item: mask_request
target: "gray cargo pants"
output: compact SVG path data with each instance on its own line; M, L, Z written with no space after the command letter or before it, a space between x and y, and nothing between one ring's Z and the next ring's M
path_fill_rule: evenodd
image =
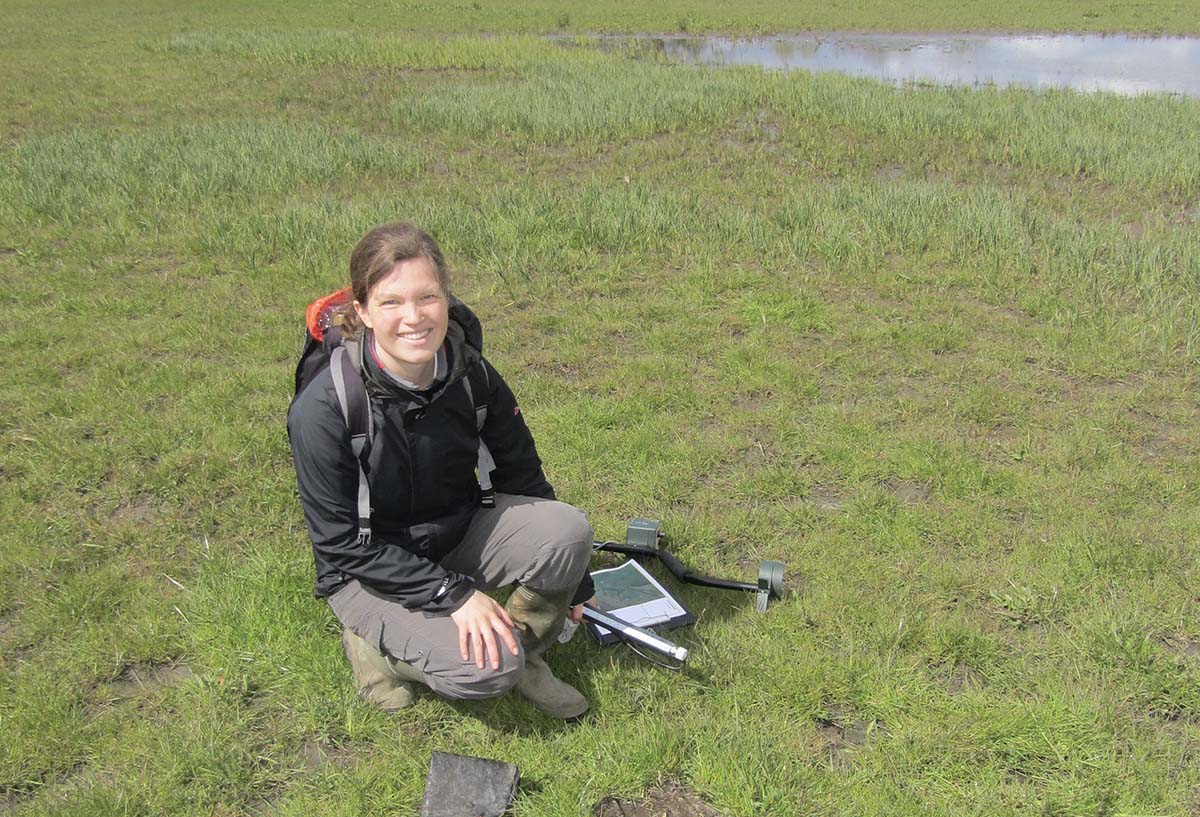
M496 507L478 510L461 544L440 562L446 568L471 577L479 590L488 591L518 583L540 593L574 592L587 569L593 545L593 532L583 512L573 506L555 501L496 493ZM339 622L385 654L416 667L432 690L447 698L468 699L495 697L511 689L524 665L523 648L516 657L501 646L499 669L477 668L474 661L462 661L457 627L448 615L433 615L411 610L353 580L327 599ZM520 647L520 634L513 632Z

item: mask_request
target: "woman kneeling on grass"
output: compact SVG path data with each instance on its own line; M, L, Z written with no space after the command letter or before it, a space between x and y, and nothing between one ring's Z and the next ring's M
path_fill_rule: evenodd
M412 224L378 226L361 238L350 257L352 303L346 308L342 332L351 341L345 348L365 382L373 434L363 470L369 489L369 536L360 536L359 469L330 366L322 370L299 392L288 414L288 426L302 505L313 545L318 597L325 597L343 626L343 644L362 696L389 711L411 704L417 682L450 699L498 697L514 687L545 713L568 720L580 717L589 707L584 695L554 676L541 655L557 638L567 616L577 622L593 589L587 571L594 535L582 511L556 500L512 391L481 353L482 334L479 322L463 304L451 298L446 266L436 241ZM476 468L488 452L493 460L494 507L485 507ZM505 607L485 592L516 584Z

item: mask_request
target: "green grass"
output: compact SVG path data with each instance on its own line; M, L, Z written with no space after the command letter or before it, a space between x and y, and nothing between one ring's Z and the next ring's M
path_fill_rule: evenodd
M0 300L10 318L0 331L0 815L415 813L432 749L507 759L523 771L515 815L588 815L604 796L639 797L663 778L685 784L727 815L904 814L1191 815L1200 807L1200 629L1197 600L1200 313L1200 106L1195 101L992 90L897 89L858 79L647 63L533 35L545 32L957 28L1194 31L1185 6L917 4L894 8L761 3L347 5L260 3L253 10L154 2L99 9L69 1L10 5L0 61ZM483 317L489 355L516 389L559 494L587 510L600 537L621 538L628 517L660 517L680 557L703 571L751 578L759 559L785 560L795 594L760 617L747 599L681 587L699 623L678 635L693 650L687 673L672 674L578 638L551 659L594 703L590 721L565 729L516 699L456 705L429 697L391 717L357 701L328 608L311 598L312 569L283 427L304 304L343 282L349 247L372 224L410 217L440 237L463 295Z
M469 71L517 69L562 56L562 49L539 37L482 38L474 37L440 38L418 38L400 35L373 35L359 32L320 29L306 32L194 32L176 35L163 43L151 40L146 43L149 49L187 56L200 54L247 58L271 64L291 64L327 67L355 66L428 71L462 70ZM576 54L583 59L598 59L598 55Z

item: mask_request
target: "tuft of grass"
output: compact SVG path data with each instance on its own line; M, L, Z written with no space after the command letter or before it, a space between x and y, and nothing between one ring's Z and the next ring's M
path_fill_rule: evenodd
M309 31L258 31L192 32L174 35L164 42L146 42L147 49L188 57L195 56L235 57L276 65L292 64L321 67L363 67L426 71L513 71L564 56L561 47L538 37L418 37L399 35L369 35L361 32L321 29ZM599 56L575 50L576 59L598 62Z
M414 150L357 134L333 132L317 125L295 126L272 123L236 122L217 125L177 127L137 132L77 131L28 139L10 153L0 184L12 219L69 227L84 222L114 227L113 220L130 219L138 222L129 229L142 229L165 214L185 208L228 209L265 194L281 194L301 185L327 185L336 180L374 175L410 176L420 171L426 159Z
M638 138L724 122L757 101L756 87L732 72L685 66L654 64L623 64L614 60L591 63L557 61L548 63L518 79L467 85L442 85L393 108L394 121L433 131L451 130L482 138L493 135L513 136L540 144L582 140L605 141L620 138Z
M1200 118L1194 101L1165 95L1151 95L1132 98L1054 90L1029 92L1013 89L978 89L943 87L904 89L855 78L797 72L779 75L768 88L772 104L789 115L860 131L868 129L895 143L933 142L998 165L1010 164L1037 172L1104 182L1134 182L1150 186L1157 193L1175 198L1195 190L1200 180L1200 163L1188 136Z

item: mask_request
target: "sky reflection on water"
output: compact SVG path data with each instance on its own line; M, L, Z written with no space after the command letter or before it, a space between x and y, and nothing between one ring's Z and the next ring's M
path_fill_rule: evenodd
M1035 88L1071 88L1083 91L1105 91L1120 94L1171 93L1200 98L1200 37L1138 37L1126 35L974 34L924 34L827 33L742 39L723 37L659 36L618 39L662 52L668 59L705 64L752 64L769 68L835 72L884 80L901 84L915 82L950 85L1012 85Z

